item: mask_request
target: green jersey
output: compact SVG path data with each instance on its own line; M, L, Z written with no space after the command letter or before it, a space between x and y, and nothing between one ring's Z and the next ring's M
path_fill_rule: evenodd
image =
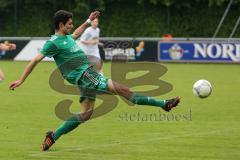
M57 35L52 35L50 39L44 44L43 49L39 52L45 56L49 57L53 57L60 71L64 78L65 79L69 82L73 84L77 84L77 82L85 70L90 67L89 62L87 57L85 54L79 46L72 37L72 35L61 36Z

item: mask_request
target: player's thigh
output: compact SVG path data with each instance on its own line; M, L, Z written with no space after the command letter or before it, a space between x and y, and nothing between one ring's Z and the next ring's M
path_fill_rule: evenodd
M88 104L88 100L86 97L81 103L81 113L85 113L89 108Z
M81 117L83 121L86 121L90 119L93 113L94 105L95 101L94 100L90 100L86 98L82 101L81 106L82 106Z
M95 100L89 99L88 100L88 110L93 110L95 105Z
M81 102L81 113L84 113L88 111L89 110L93 110L94 109L95 101L96 100L91 99L91 96L90 98L86 97L81 99L83 99Z
M87 56L92 66L93 64L94 68L98 71L101 71L102 67L102 61L100 57L101 56L97 56L89 55Z
M101 59L97 61L96 60L95 66L96 64L96 69L99 71L101 71L102 67L102 63L103 64L101 60Z
M126 97L127 98L131 97L132 93L129 88L128 86L118 83L110 79L108 79L108 91L114 94L115 94Z

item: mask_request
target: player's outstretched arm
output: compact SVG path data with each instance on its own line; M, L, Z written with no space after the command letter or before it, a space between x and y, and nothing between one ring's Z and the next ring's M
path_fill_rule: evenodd
M24 71L20 79L15 81L11 83L10 84L9 89L12 90L13 90L21 85L30 74L35 67L45 56L39 53L36 57L34 57L31 61L26 67L24 70Z
M73 33L73 39L78 39L82 33L89 24L91 20L92 22L94 19L99 17L100 16L100 12L99 11L95 11L91 13L89 17L89 19L90 21L87 21L85 22L76 29Z

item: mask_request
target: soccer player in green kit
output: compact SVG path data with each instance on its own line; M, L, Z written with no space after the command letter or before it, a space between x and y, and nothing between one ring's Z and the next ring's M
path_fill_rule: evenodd
M94 19L99 17L100 13L99 11L92 12L86 22L81 25L71 34L70 33L73 27L72 13L64 10L58 10L54 16L55 34L44 44L43 48L38 55L36 55L26 67L22 75L19 80L12 82L9 87L12 91L13 90L21 85L26 79L39 62L46 56L49 57L53 57L63 77L69 82L74 85L78 85L80 89L81 95L80 100L82 112L81 113L69 118L60 126L54 131L48 131L45 138L41 148L44 151L48 150L61 136L68 133L79 126L82 123L90 119L93 112L96 93L95 90L105 91L106 92L122 96L128 100L135 104L142 105L149 105L159 107L166 111L170 111L172 108L177 106L180 101L180 96L172 99L166 100L155 99L151 97L146 96L137 94L133 92L126 86L113 81L114 80L109 79L95 71L93 66L91 66L85 54L77 44L74 40L78 39L81 34L84 30Z

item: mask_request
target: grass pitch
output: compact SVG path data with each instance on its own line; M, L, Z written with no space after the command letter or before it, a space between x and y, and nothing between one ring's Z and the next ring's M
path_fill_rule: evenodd
M215 64L163 64L168 68L168 72L161 78L173 85L174 89L170 92L158 98L169 98L173 96L179 95L183 98L180 106L169 113L164 113L161 109L147 106L129 106L119 98L118 106L111 112L105 115L90 121L80 126L72 132L60 138L48 152L44 152L40 151L40 145L44 138L46 131L55 129L63 122L54 115L54 108L57 103L64 99L70 99L74 100L73 107L70 109L74 112L79 111L78 96L61 94L51 89L48 82L49 76L55 68L55 64L50 62L41 62L32 74L21 87L13 91L8 91L8 85L10 81L15 80L20 76L27 62L1 62L0 66L5 73L6 78L4 82L0 83L0 104L1 108L0 117L0 160L38 160L43 159L60 160L82 159L93 160L120 160L124 159L135 160L156 160L160 159L167 160L232 160L240 159L240 128L239 124L240 118L240 111L239 107L240 101L240 82L239 65ZM200 99L192 95L192 86L195 81L203 78L209 80L213 87L212 95L206 99ZM110 63L106 63L104 67L105 74L110 76ZM151 118L152 113L162 118L157 120Z

